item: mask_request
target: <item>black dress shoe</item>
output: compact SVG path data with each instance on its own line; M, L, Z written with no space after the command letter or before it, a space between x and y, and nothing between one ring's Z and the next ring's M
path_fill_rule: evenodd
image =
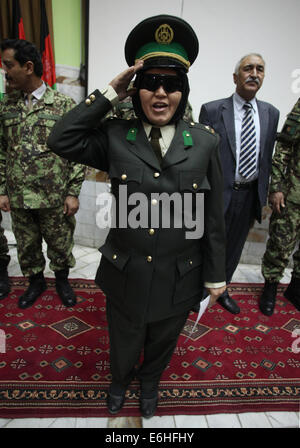
M121 395L115 395L110 392L108 392L107 400L107 404L108 410L110 413L111 414L116 414L122 409L125 399L125 392Z
M273 282L265 281L263 292L259 300L259 307L262 313L268 316L270 316L273 314L276 302L276 298L278 282Z
M231 313L234 314L238 314L240 313L240 309L239 307L233 299L231 298L226 290L217 300L220 305L225 309Z
M10 291L10 287L8 275L7 271L0 273L0 300L4 299L9 293Z
M147 419L151 418L155 413L157 407L158 399L158 395L154 396L156 397L148 398L140 398L140 411L143 417Z
M24 309L31 307L37 299L47 288L46 282L43 276L38 276L32 275L29 280L30 284L29 286L23 295L19 297L18 304L19 308Z
M67 268L66 270L58 271L55 272L56 280L56 290L63 304L67 307L71 307L75 306L77 302L76 300L76 296L72 288L69 283L68 279L68 275L69 271Z

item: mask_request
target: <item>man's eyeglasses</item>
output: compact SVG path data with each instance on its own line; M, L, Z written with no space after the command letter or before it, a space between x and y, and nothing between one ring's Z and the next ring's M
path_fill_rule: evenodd
M166 93L171 93L177 91L183 91L183 84L181 78L175 75L159 74L144 74L141 80L140 85L140 89L145 89L151 91L156 91L162 85Z

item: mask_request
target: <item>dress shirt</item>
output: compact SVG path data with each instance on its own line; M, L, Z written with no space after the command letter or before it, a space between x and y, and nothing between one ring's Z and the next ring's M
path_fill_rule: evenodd
M42 85L32 92L31 91L32 97L32 103L33 105L37 103L37 101L41 99L43 96L46 90L46 85L43 81L42 84ZM25 100L25 104L28 105L28 100L27 95L24 91Z
M260 148L260 125L258 109L256 99L254 98L248 102L252 105L252 111L254 122L256 134L256 171L251 177L246 180L244 177L239 174L239 160L240 156L241 136L241 131L243 118L245 114L244 104L247 102L242 98L235 92L233 96L234 116L235 129L236 147L236 166L235 181L240 182L250 182L254 180L258 177L258 164Z

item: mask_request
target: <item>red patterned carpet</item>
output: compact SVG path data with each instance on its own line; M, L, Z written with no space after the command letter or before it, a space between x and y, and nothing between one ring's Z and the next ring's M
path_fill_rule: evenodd
M160 398L157 415L233 413L259 411L299 411L300 393L300 337L295 330L300 328L300 313L283 297L284 285L280 286L275 312L272 317L266 317L259 311L257 303L262 284L234 284L231 291L241 308L241 313L235 317L217 305L206 312L191 338L187 338L196 318L195 313L191 313L184 331L180 337L175 353L161 381ZM105 297L91 280L71 280L77 295L78 305L68 310L62 305L55 291L53 279L48 279L48 289L31 309L22 310L17 307L17 298L26 287L23 279L14 277L11 295L0 302L0 418L35 417L108 417L105 400L110 379L108 335L105 314ZM119 416L138 416L138 383L132 383L123 409Z

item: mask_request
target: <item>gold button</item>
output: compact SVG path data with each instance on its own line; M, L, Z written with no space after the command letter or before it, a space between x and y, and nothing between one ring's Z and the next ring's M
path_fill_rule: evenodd
M192 265L193 263L192 259L191 261L190 259L189 264Z
M116 260L117 259L117 255L115 253L112 258L114 259L112 260Z
M88 99L87 98L85 102L87 106L90 106L92 102L89 98Z
M125 174L124 173L121 177L121 178L124 182L127 178L127 175Z
M90 94L90 99L93 103L96 99L96 96L93 94L91 96Z
M151 236L155 234L155 230L151 228L152 229L149 229L148 233L150 234L148 235L152 235Z
M160 177L160 173L159 172L155 172L154 174L154 178L156 178Z
M198 184L196 183L193 184L193 189L197 190L196 189L198 188Z
M152 261L152 257L150 256L147 257L147 262L151 263Z
M155 199L154 198L151 202L152 205L157 205L158 201Z

